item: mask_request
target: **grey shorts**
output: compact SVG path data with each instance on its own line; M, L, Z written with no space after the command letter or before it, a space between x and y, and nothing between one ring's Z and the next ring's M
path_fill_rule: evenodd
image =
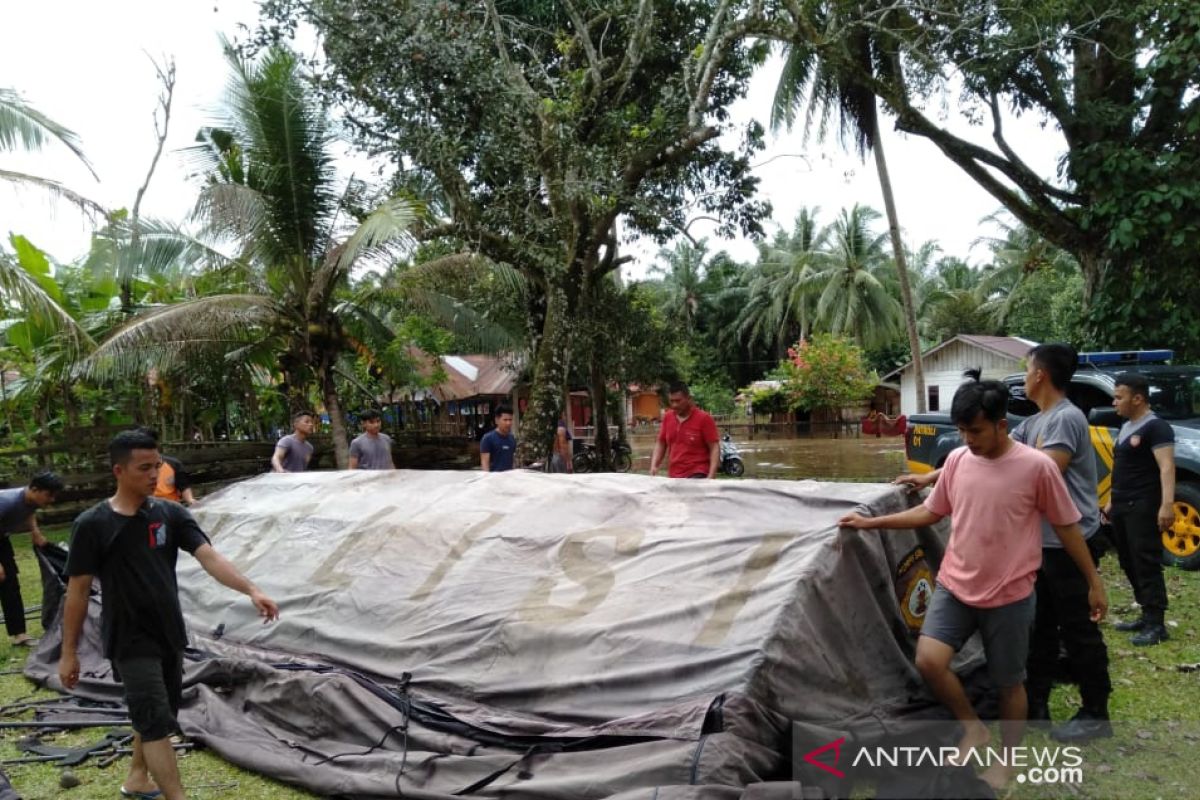
M957 652L977 630L981 634L989 674L998 687L1016 686L1025 680L1030 635L1035 616L1036 600L1033 593L1021 600L1005 605L989 608L974 607L961 602L946 588L938 584L922 626L921 634L949 645Z

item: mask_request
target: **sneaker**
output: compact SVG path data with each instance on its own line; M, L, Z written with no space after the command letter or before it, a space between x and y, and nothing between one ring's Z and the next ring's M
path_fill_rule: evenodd
M1081 709L1071 720L1053 729L1050 735L1057 742L1083 742L1101 738L1108 738L1113 736L1113 730L1108 715L1102 716Z
M1141 631L1146 627L1147 623L1145 619L1141 618L1136 620L1119 622L1114 625L1114 629L1121 632L1137 632Z
M1167 630L1164 625L1158 624L1147 624L1141 631L1133 636L1130 641L1132 645L1140 647L1156 645L1168 639L1169 635Z

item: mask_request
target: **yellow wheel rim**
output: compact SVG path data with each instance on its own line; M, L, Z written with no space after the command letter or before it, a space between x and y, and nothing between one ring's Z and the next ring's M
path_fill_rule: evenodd
M1162 534L1164 548L1177 557L1189 557L1200 551L1200 511L1187 502L1175 502L1173 506L1175 513L1175 521L1171 528Z

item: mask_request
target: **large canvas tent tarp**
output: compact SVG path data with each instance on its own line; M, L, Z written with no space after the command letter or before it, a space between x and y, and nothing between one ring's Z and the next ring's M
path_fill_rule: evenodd
M499 796L560 798L741 797L750 785L790 779L788 730L794 720L838 730L907 714L929 703L911 658L945 529L880 533L839 530L835 520L857 506L882 515L911 503L902 490L882 485L768 481L669 481L631 475L559 475L402 471L267 475L229 487L205 501L196 514L216 545L281 605L281 621L264 627L245 598L211 581L190 558L179 561L182 602L195 647L181 721L186 730L232 761L330 795L361 797ZM29 665L30 676L55 686L56 638L50 635ZM107 665L92 651L86 659L85 692L109 692Z

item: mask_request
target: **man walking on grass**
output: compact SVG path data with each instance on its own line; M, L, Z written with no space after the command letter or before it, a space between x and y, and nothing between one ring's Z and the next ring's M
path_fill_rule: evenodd
M278 619L278 606L213 548L189 512L177 503L154 498L160 460L156 439L142 431L127 431L117 435L109 445L110 462L117 484L116 493L78 516L72 531L67 566L68 581L63 617L63 637L59 676L65 689L72 690L79 682L78 643L86 615L93 578L98 576L102 584L102 633L105 656L112 662L114 674L122 683L134 734L131 766L119 793L126 798L181 800L185 797L170 736L179 729L176 719L182 690L182 660L187 638L178 596L175 567L180 548L195 556L205 571L225 586L247 595L266 622Z
M1081 519L1056 463L1041 452L1011 440L1007 428L1008 389L1001 381L980 381L978 371L970 371L967 382L955 393L950 416L966 446L950 453L935 489L922 506L873 519L854 512L844 517L839 524L857 529L910 529L928 526L949 515L952 519L952 533L938 574L937 587L923 625L916 652L916 666L933 693L963 725L964 733L958 745L957 763L963 763L970 749L988 744L991 734L975 712L957 675L950 668L952 657L977 630L981 634L990 675L999 690L1003 747L1012 749L1021 742L1028 709L1024 685L1030 629L1035 615L1034 585L1042 554L1041 519L1047 518L1075 566L1086 576L1091 620L1098 622L1108 610L1105 592L1078 523ZM1009 765L996 763L980 776L996 789L1005 786L1012 772Z
M392 439L386 434L381 433L381 414L373 409L368 409L359 414L364 432L351 442L350 450L349 469L376 470L391 470L395 469L392 457Z
M1168 603L1161 558L1162 542L1161 533L1175 523L1173 504L1175 486L1174 431L1169 424L1154 414L1149 403L1149 386L1145 377L1137 373L1123 373L1116 378L1113 404L1118 414L1127 420L1120 429L1114 449L1111 500L1104 512L1111 520L1120 564L1131 585L1141 612L1140 619L1118 623L1116 630L1136 632L1130 642L1136 646L1151 646L1166 640L1165 614Z
M26 530L30 532L33 545L38 548L46 546L47 542L37 524L36 511L51 505L64 487L62 480L52 472L42 472L33 476L28 486L0 491L0 608L3 612L7 631L13 645L27 647L37 643L27 632L24 607L11 535Z

